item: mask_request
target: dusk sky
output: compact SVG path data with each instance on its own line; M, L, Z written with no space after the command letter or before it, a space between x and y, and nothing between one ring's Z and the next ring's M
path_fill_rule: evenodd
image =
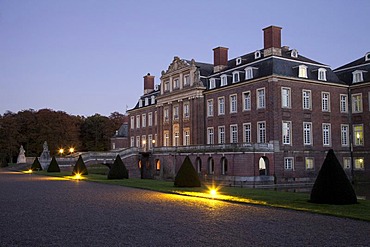
M164 0L158 1L120 0L0 0L0 114L31 109L37 110L46 108L74 115L92 116L96 113L107 116L116 111L122 113L134 107L143 91L143 76L149 73L155 76L155 83L159 85L161 70L166 70L175 56L185 59L194 59L199 62L213 63L213 48L220 46L229 47L229 59L263 48L263 28L274 25L282 27L282 44L298 50L302 55L335 68L364 56L366 52L370 52L370 0L334 1L313 0L309 1L238 1Z

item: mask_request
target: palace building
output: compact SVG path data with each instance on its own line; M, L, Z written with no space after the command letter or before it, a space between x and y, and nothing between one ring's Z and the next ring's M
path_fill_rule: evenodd
M228 58L228 48L220 47L213 49L214 59L213 64L201 63L193 59L189 60L175 57L166 70L162 71L160 85L154 86L154 76L147 74L144 78L144 91L135 107L128 111L125 139L118 147L113 137L114 148L130 148L138 152L137 166L146 177L173 178L186 156L189 156L195 168L203 180L212 179L231 184L311 182L315 179L329 149L333 149L349 177L363 180L370 178L370 53L359 59L333 70L329 66L310 59L300 54L298 50L281 45L281 27L271 26L263 29L264 47L232 59Z

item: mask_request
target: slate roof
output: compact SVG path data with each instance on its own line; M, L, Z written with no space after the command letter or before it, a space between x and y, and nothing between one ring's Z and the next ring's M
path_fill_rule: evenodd
M334 71L339 78L347 84L350 85L354 84L353 81L353 76L352 72L357 71L355 70L366 71L364 72L363 73L363 82L359 82L355 84L359 84L367 82L370 82L370 60L366 61L365 57L364 56L362 57L342 66L338 67Z

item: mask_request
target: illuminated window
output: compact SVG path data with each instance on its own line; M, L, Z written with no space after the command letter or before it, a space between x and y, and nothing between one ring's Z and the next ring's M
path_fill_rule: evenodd
M347 95L341 94L340 97L340 112L345 113L349 112L348 111L348 101L347 97L348 99Z
M307 66L303 65L299 65L298 68L298 77L303 78L308 78L307 73Z
M238 143L238 129L237 125L230 125L230 143Z
M291 122L289 121L283 121L282 124L282 140L283 144L288 145L292 144L291 143Z
M364 158L355 158L354 163L354 169L359 170L363 170L364 168Z
M349 146L349 126L347 125L342 124L341 127L341 145L344 146Z
M160 171L161 167L161 163L159 159L157 159L156 162L156 170L159 171Z
M311 90L302 90L302 101L303 109L308 110L310 110L312 106L312 103Z
M285 157L284 160L284 169L287 170L293 170L294 168L294 159L291 157Z
M236 113L237 111L237 96L235 93L234 95L230 95L230 113Z
M354 145L357 146L363 146L364 144L363 127L363 125L355 125L353 126L354 140Z
M352 109L353 113L360 113L363 111L362 104L363 106L362 101L362 94L353 94L352 97Z
M306 157L305 160L305 166L306 170L314 170L314 159L310 157Z

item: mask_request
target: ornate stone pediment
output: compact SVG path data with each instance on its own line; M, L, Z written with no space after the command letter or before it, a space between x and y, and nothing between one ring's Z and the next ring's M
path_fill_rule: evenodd
M162 76L166 74L170 73L183 68L189 67L191 66L187 61L183 60L176 56L175 56L172 62L169 66L167 70L168 71L162 71Z

